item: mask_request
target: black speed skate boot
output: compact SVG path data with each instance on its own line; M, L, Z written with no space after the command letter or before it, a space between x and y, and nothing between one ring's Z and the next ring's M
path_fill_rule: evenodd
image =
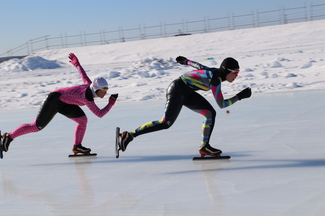
M214 157L216 157L221 156L219 155L223 152L221 150L217 149L214 148L209 145L211 144L208 144L201 146L199 150L199 152L201 155L201 157L203 157L207 155Z
M83 146L80 144L76 145L75 144L72 150L74 153L74 155L77 155L78 153L83 154L89 154L91 150L90 148L87 148Z
M124 131L121 135L121 145L120 147L123 152L126 150L127 146L134 138L132 134L130 132Z
M10 137L9 133L4 133L2 137L3 149L3 151L7 152L9 149L9 147L10 143L14 140Z

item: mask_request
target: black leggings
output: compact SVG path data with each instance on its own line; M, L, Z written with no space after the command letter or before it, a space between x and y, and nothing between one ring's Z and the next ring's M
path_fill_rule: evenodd
M36 119L36 125L39 130L43 129L53 118L57 113L59 113L69 118L76 118L80 117L85 116L85 114L83 110L78 106L77 105L67 104L61 101L59 98L62 94L58 92L52 92L44 99L40 108L38 115Z
M196 92L188 86L179 78L173 81L169 86L167 90L166 97L165 114L161 120L149 122L141 126L132 133L134 137L147 133L170 128L176 120L183 106L183 105L196 112L201 114L205 116L202 128L202 144L209 143L210 138L214 125L216 114L216 112L209 102L202 96Z

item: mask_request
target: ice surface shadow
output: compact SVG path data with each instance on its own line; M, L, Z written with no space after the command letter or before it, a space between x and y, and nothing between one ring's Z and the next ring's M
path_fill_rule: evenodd
M320 167L325 166L325 159L300 159L302 160L296 159L292 159L280 160L276 159L274 160L254 160L254 162L263 163L263 165L246 166L240 167L232 167L225 170L236 170L255 169L272 169L291 168L301 168L316 167ZM269 163L271 164L264 164L266 163L270 162Z
M170 161L185 160L192 161L193 157L199 157L198 153L194 155L161 155L129 156L130 155L126 156L121 155L120 158L116 159L116 158L112 156L110 157L106 157L98 155L97 157L85 157L69 158L69 162L58 163L54 163L50 164L46 163L40 164L35 164L31 166L46 166L50 165L51 166L62 165L67 164L65 165L78 164L83 164L110 163L119 163L124 162L122 163L128 162L132 163L133 162L149 162ZM231 152L227 153L223 153L222 155L229 155L234 158L245 157L246 157L250 156L252 152L249 152L250 154L243 152Z
M159 161L164 161L183 160L188 160L192 161L193 157L198 157L201 155L197 154L192 154L194 155L160 155L132 156L127 156L123 157L123 155L118 159L115 161L123 160L123 162L134 162ZM221 155L229 155L232 157L237 157L235 158L242 157L246 157L250 156L252 152L247 153L243 152L226 152Z
M229 171L240 170L261 169L273 169L294 168L306 168L311 167L309 168L321 167L325 166L325 159L304 159L300 160L296 159L278 160L274 159L276 160L253 160L253 162L256 163L263 163L263 165L245 166L232 167L222 166L218 166L221 164L216 163L216 168L192 170L173 172L167 174L177 174L190 173L206 171L210 172L215 171ZM201 165L206 162L197 161L199 162L193 162L194 164ZM209 165L211 165L211 161L209 161ZM252 160L249 160L249 162L252 162ZM239 162L238 160L234 163ZM245 162L243 161L243 163L247 163ZM267 163L269 164L264 164Z
M259 163L263 163L263 165L244 166L232 167L223 166L221 167L218 165L225 162L231 162L232 159L228 160L224 160L212 161L211 160L205 161L193 161L193 163L198 165L215 163L218 167L210 169L206 169L203 171L230 171L239 170L262 169L272 169L295 168L321 167L325 166L325 159L309 159L299 160L295 159L279 160L249 160L249 162ZM123 159L118 159L102 160L99 158L96 160L70 160L70 162L63 163L43 164L35 164L31 166L50 166L78 164L86 164L109 163L121 163L151 162L168 161L187 160L191 160L195 155L162 155L160 156L152 156L126 157ZM191 173L196 172L200 172L203 170L189 170L182 172L168 173L170 174ZM242 163L237 160L232 162L237 162ZM241 162L246 163L245 160Z
M198 156L196 155L155 155L151 156L127 156L123 157L123 156L117 159L114 157L105 157L101 156L93 157L81 157L77 158L69 159L69 162L57 163L50 163L34 164L31 166L54 166L61 165L82 164L89 164L110 163L124 163L149 162L168 161L187 160L191 161L193 157Z
M127 156L123 157L123 155L118 159L115 161L118 162L119 160L123 160L123 162L141 162L152 161L152 162L156 161L160 161L187 160L192 161L193 157L198 157L201 155L197 154L192 154L194 155L160 155L132 156ZM244 152L239 152L241 153L224 153L221 155L230 155L230 156L238 158L239 157L246 157L252 155ZM108 161L111 162L113 161Z

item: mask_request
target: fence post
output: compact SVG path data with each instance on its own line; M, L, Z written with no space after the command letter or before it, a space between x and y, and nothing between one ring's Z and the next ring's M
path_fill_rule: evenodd
M123 27L119 27L118 32L119 32L120 42L125 42L125 40L123 32Z
M188 28L186 28L187 22L186 18L184 22L184 19L182 19L182 32L180 32L186 34L187 33L186 29Z
M81 45L82 46L88 45L87 44L86 35L86 31L81 31L79 32L80 36L79 34L80 38L80 40L79 38Z
M281 17L280 21L281 19L281 24L286 24L287 23L286 18L285 11L284 7L281 7Z
M206 19L206 23L208 31L209 33L210 31L210 23L209 19L210 21L209 16L207 16Z
M166 25L164 21L163 23L163 37L167 36L166 35Z
M33 55L33 48L32 39L30 39L29 42L30 50Z
M232 18L229 12L228 15L228 22L229 28L228 26L229 30L233 30L232 27L232 22L233 16Z
M101 29L99 34L100 36L100 44L103 45L103 30Z
M209 32L207 24L207 18L208 17L204 16L204 32L207 33Z
M146 24L141 25L143 26L143 30L142 39L145 39L146 37Z
M62 33L60 33L61 47L63 48L64 47L64 43Z
M140 41L142 38L142 33L141 24L139 24L139 35L140 33L139 37Z
M313 21L313 3L310 3L310 21Z
M48 34L45 38L46 48L48 50L49 50L48 41Z
M256 26L259 27L260 26L259 21L259 13L257 9L256 12Z
M308 14L307 9L306 2L304 3L305 15L305 21L308 21Z

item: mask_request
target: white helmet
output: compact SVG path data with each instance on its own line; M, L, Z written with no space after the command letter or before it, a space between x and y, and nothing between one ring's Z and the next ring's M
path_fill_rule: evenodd
M95 97L97 97L96 92L98 90L108 88L108 82L104 79L106 78L100 77L96 77L93 81L90 86L90 90L91 89L94 96Z

